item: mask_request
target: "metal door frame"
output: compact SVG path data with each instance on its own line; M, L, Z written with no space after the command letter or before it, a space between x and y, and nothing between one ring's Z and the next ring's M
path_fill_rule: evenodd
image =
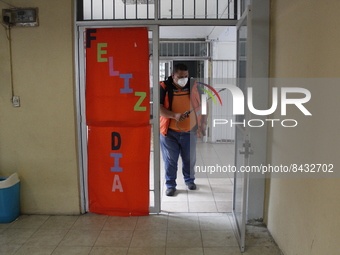
M245 248L245 237L247 217L248 205L248 197L249 173L243 173L243 178L236 177L237 173L235 173L234 181L233 198L233 210L232 214L234 219L236 236L238 240L241 252L244 252ZM239 57L239 30L246 23L247 29L246 56L247 62L246 65L246 77L245 81L248 88L248 83L251 79L252 53L252 39L251 35L252 31L251 22L251 6L248 6L237 24L237 78L238 80L239 73L238 64L240 60ZM253 153L250 148L250 135L249 128L246 124L243 130L240 126L236 126L235 131L235 165L237 164L237 160L238 154L243 154L244 156L243 166L249 166L249 155ZM241 222L239 222L236 213L236 183L241 180L242 188L242 203ZM244 150L237 151L238 146L237 145L237 132L242 133ZM247 107L245 107L245 120L249 119L249 112Z
M91 28L106 27L104 26L78 26L77 29L78 38L77 43L77 53L78 67L76 71L77 73L76 80L77 78L77 108L78 124L79 154L80 173L81 205L82 214L88 211L87 167L87 129L86 125L85 81L85 50L84 41L85 37L84 34L86 28ZM159 26L151 25L142 27L147 27L149 31L152 31L153 63L152 67L153 83L153 101L159 102L159 88L158 84L159 68L159 49L158 51L159 43ZM158 213L160 210L160 171L154 171L154 206L150 207L150 213ZM153 159L154 169L159 169L160 163L160 151L159 136L155 135L153 137ZM154 134L158 134L159 132L159 106L156 104L152 104L153 117L150 121ZM141 27L139 26L128 26L124 25L124 27ZM111 27L123 27L121 26L108 26Z
M235 26L238 20L211 20L207 19L203 20L173 20L159 19L156 12L154 20L125 20L103 21L75 21L74 36L74 45L75 51L74 55L75 61L76 106L77 122L78 155L80 196L80 202L81 214L88 211L87 169L87 134L85 114L85 63L84 46L83 33L85 28L116 27L146 27L153 32L153 78L153 96L154 102L159 102L159 26ZM154 187L155 191L154 202L154 207L150 207L150 213L160 213L160 191L160 171L154 171ZM160 169L160 149L159 136L154 135L154 169ZM153 104L153 118L150 123L153 127L153 133L159 134L159 104ZM158 1L155 1L155 13L158 9ZM77 11L75 7L74 13L77 18Z

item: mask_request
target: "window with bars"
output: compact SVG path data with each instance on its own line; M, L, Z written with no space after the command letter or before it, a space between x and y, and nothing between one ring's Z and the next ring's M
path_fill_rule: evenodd
M77 21L106 20L139 20L144 19L148 20L161 19L218 19L237 20L237 0L77 0ZM155 12L156 2L158 10Z
M160 51L159 56L162 57L169 57L173 58L178 57L185 57L200 58L200 59L209 57L210 56L209 51L209 43L207 42L201 42L195 41L171 42L161 41L159 47Z

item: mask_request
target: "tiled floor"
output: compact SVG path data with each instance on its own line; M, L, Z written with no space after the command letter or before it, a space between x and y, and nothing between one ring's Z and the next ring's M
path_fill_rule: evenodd
M231 214L227 213L164 213L157 215L134 217L116 217L92 214L87 214L79 216L50 216L44 215L20 216L18 220L9 224L0 224L0 255L43 255L47 254L60 255L86 254L99 255L119 254L156 255L217 255L221 254L230 255L241 255L232 227L232 221ZM270 237L266 229L262 227L248 226L248 246L244 254L261 255L279 255L280 251Z
M179 173L177 192L175 197L166 197L162 189L162 214L138 217L116 217L92 214L90 213L78 216L22 215L15 222L7 224L0 224L0 255L51 255L71 255L75 254L84 255L88 254L95 255L133 255L220 255L241 255L236 238L233 231L232 198L233 180L225 173L196 173L198 189L194 191L188 191ZM280 251L270 236L266 228L262 226L247 226L247 237L245 254L256 255L281 255ZM233 145L223 144L207 144L199 143L197 151L197 165L227 165L233 163Z
M162 184L161 203L162 211L169 212L232 212L232 203L233 179L225 172L221 170L223 166L233 165L234 159L234 145L225 143L217 144L206 143L198 142L197 147L196 178L197 190L191 191L186 188L181 171L181 162L179 162L177 184L177 191L174 197L168 197L164 194L165 190L164 179ZM164 168L162 167L161 177L164 177Z

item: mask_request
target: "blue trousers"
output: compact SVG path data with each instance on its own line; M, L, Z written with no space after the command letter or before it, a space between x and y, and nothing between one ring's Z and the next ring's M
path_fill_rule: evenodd
M195 132L190 133L186 132L177 132L169 129L166 137L160 134L160 142L165 168L165 174L166 184L167 188L174 188L178 185L176 183L179 154L182 159L182 171L185 183L194 182L195 179L194 174L195 174L194 169L196 162L196 150L197 136Z

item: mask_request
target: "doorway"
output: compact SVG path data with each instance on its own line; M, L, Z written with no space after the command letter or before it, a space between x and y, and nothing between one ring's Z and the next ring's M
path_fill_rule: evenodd
M160 38L173 39L161 34L160 28L171 26L177 30L182 30L183 35L191 35L198 30L201 31L208 28L206 25L214 26L214 30L210 31L209 35L213 35L219 32L219 29L227 25L234 27L240 14L243 13L246 1L242 1L241 9L239 12L237 1L227 1L226 6L219 8L208 8L207 3L212 3L216 1L205 1L204 11L201 14L196 7L192 8L185 7L176 9L170 8L159 1L139 5L136 0L132 5L126 1L124 2L123 9L118 10L119 1L116 2L118 6L113 6L113 15L109 15L103 11L107 6L103 4L101 5L97 3L102 1L90 1L77 0L77 14L75 38L79 38L76 47L77 49L75 58L77 66L76 66L78 117L79 115L78 125L80 146L79 144L80 166L81 190L85 191L82 204L86 212L86 182L84 176L84 169L86 172L86 130L83 126L85 122L84 116L84 102L82 95L84 88L84 84L81 80L84 74L84 70L82 65L84 58L81 52L83 45L81 29L87 26L95 25L96 26L147 26L152 29L152 49L154 54L150 55L150 63L154 63L158 65L150 65L152 76L151 83L153 87L154 98L157 99L158 92L157 87L159 86L156 78L159 74L159 49L161 51ZM158 213L161 209L160 204L161 176L158 168L152 180L153 185L153 198L154 212ZM225 65L224 60L213 60L205 59L204 64L209 67L204 69L205 77L210 74L215 75L214 70L217 70L217 64ZM268 5L268 0L253 2L256 6L257 14L257 19L261 19L269 13L268 8L261 8ZM154 169L160 167L160 156L157 150L158 138L154 135L153 159ZM257 60L267 59L266 54L262 51L254 50ZM261 43L256 43L256 49L260 48L267 49L266 38L260 38ZM259 25L261 31L254 36L251 40L258 39L259 35L263 35L262 30L267 28L265 24L261 22ZM250 185L251 196L263 193L253 185ZM261 215L261 211L251 205L247 211ZM154 117L159 115L159 110L154 103L152 115ZM232 140L219 139L201 142L203 143L215 141L216 145L219 141L226 142L231 142ZM202 151L209 157L209 153L213 149L202 146ZM153 127L158 133L157 119L153 118ZM193 26L191 30L186 29L189 27L183 27L183 19L186 19L184 23ZM261 74L257 68L255 71L256 76L269 77ZM215 147L216 154L225 149ZM265 69L269 65L255 65ZM215 14L213 16L206 10L212 10ZM175 60L175 56L169 56L169 59ZM187 13L187 10L193 10L193 13ZM257 215L252 213L250 219ZM258 201L256 198L248 200ZM138 7L147 7L142 10ZM261 182L260 187L265 187ZM98 5L101 8L93 8ZM260 207L262 203L257 203ZM205 158L201 156L202 161ZM192 36L188 38L196 38Z
M190 212L195 213L199 212L203 213L207 212L221 213L232 212L233 176L225 172L221 172L221 169L229 165L234 165L234 142L233 131L212 126L213 117L225 115L228 107L228 92L226 91L220 94L225 105L223 110L222 106L213 104L212 100L208 100L209 108L214 116L210 116L208 127L208 135L198 140L197 147L197 159L195 171L197 190L191 191L186 188L181 171L181 162L179 159L177 182L177 190L175 196L169 198L165 194L165 185L163 160L161 157L161 211L166 212ZM180 62L188 66L190 78L209 84L214 87L220 87L222 79L232 79L236 77L236 29L233 27L212 27L207 26L200 27L199 31L196 27L160 27L160 34L167 37L160 37L160 80L162 80L171 74L174 65Z

